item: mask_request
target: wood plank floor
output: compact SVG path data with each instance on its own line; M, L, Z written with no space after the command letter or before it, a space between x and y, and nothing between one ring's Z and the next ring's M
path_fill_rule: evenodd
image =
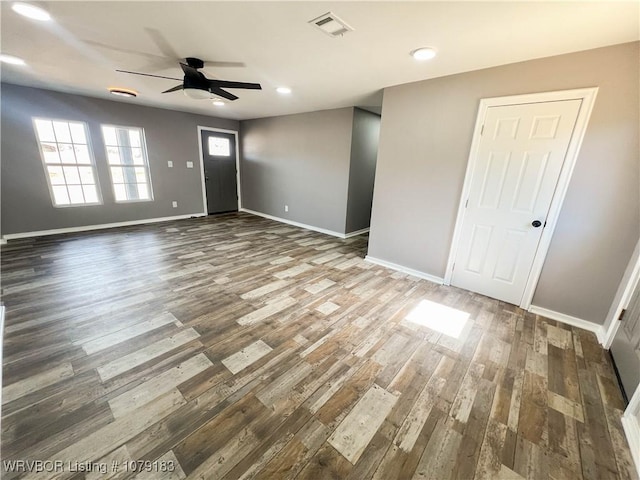
M3 368L2 444L3 478L300 479L593 479L636 478L620 421L624 405L609 359L592 334L459 289L441 286L364 262L367 236L341 240L245 214L232 215L12 242L2 248L2 298L7 308ZM61 470L41 473L18 471L7 460L61 461ZM420 324L424 320L454 327L446 312L468 318L457 339ZM141 473L134 465L151 469Z

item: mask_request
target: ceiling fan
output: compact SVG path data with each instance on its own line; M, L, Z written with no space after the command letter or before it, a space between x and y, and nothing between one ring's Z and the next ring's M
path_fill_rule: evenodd
M212 79L207 78L198 69L204 68L204 61L200 59L192 57L186 57L186 63L178 62L184 73L184 77L181 84L164 91L161 93L168 93L181 90L188 96L195 99L207 99L216 96L224 98L232 101L239 98L235 95L223 89L255 89L260 90L262 86L258 83L252 83ZM116 70L118 72L180 81L180 79L176 78L122 70Z

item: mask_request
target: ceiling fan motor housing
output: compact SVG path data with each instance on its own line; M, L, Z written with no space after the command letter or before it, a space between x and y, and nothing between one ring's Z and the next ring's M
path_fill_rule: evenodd
M183 89L198 89L208 91L210 91L209 84L207 80L204 76L196 78L191 76L185 75L184 80Z
M196 69L204 68L204 64L203 60L193 57L186 57L185 59L188 65Z

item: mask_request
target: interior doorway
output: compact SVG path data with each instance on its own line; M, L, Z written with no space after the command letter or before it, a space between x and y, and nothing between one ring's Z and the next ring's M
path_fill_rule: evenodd
M238 211L240 207L239 166L237 132L233 131L202 127L198 127L203 191L203 201L205 212L209 214L213 214Z
M530 304L566 191L593 104L597 89L588 89L485 99L481 101L444 284L450 284L527 308Z

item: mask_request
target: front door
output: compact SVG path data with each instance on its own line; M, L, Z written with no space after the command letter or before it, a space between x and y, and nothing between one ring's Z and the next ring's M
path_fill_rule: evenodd
M235 134L205 130L201 130L201 136L206 195L207 201L207 210L209 214L228 212L238 210Z
M622 385L628 398L630 398L640 383L640 282L638 282L630 301L622 317L622 323L618 329L611 346L611 352L616 364Z
M466 204L451 280L453 285L517 305L521 302L550 206L577 119L582 100L557 101L488 107L474 168L471 174L471 186Z

